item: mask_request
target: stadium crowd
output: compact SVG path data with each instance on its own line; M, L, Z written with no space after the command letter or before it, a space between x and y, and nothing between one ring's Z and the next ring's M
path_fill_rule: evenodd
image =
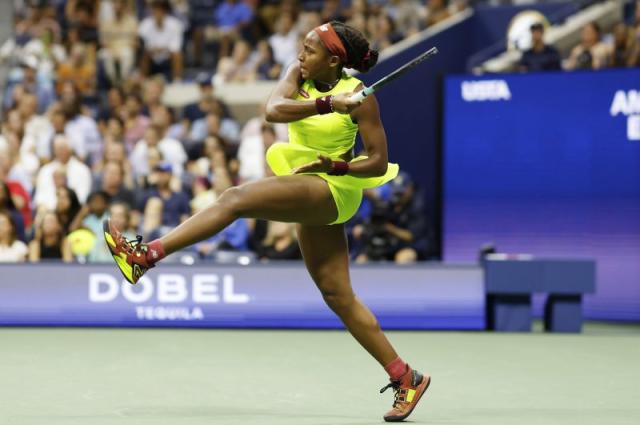
M241 82L278 78L289 63L295 60L302 36L321 22L335 19L347 22L366 33L375 48L382 49L462 10L466 2L382 0L370 1L306 0L262 1L222 0L16 0L14 36L0 48L0 59L11 68L8 82L3 89L0 140L0 261L9 262L51 260L99 262L110 261L110 255L102 239L102 221L109 215L130 239L159 237L213 201L230 186L271 175L264 161L264 150L277 141L287 141L286 126L266 123L262 114L242 123L235 119L229 107L215 95L215 87L228 81ZM360 211L347 225L353 259L359 262L386 260L404 263L426 259L433 248L419 189L405 173L386 185L366 192ZM217 259L220 252L249 252L258 259L300 259L294 225L241 218L217 235L190 248L201 259ZM164 91L171 81L197 81L201 100L177 110L162 103Z
M571 51L568 57L563 60L558 50L553 46L544 42L545 28L542 23L532 24L531 31L532 47L523 52L518 68L523 71L574 70L596 70L610 68L640 67L640 0L636 0L634 17L628 22L621 21L617 23L609 34L604 32L596 22L589 23L582 28L581 35L581 41Z

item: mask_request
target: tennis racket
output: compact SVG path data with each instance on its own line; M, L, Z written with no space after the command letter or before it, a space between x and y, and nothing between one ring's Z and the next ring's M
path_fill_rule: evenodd
M438 49L434 46L414 59L398 68L389 74L385 76L370 86L365 88L351 96L350 100L358 102L362 102L367 96L377 91L385 85L395 80L405 73L438 53Z

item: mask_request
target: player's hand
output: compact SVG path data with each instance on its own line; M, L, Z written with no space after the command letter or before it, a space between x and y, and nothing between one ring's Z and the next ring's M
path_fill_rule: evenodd
M313 173L327 173L331 171L333 166L332 159L323 155L318 155L318 159L314 161L301 166L296 168L292 170L292 174Z
M333 96L332 104L335 112L339 113L346 114L350 113L362 103L360 102L352 101L350 97L356 93L353 92L346 93L341 93Z

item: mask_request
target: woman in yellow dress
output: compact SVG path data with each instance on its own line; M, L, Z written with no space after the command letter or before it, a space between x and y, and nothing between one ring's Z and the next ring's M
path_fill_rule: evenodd
M212 205L193 216L162 238L146 243L126 240L109 221L104 221L105 238L116 262L127 279L133 284L151 267L166 255L211 237L240 217L255 218L296 223L299 242L307 269L329 307L337 314L353 336L384 368L391 381L382 391L393 387L395 395L392 409L383 416L386 421L402 421L409 415L430 383L430 378L409 367L398 355L381 330L376 318L354 293L350 283L348 248L343 224L355 214L361 202L363 189L381 185L397 176L399 166L388 163L387 143L375 96L370 95L361 103L350 100L353 93L363 88L361 81L344 72L344 68L353 68L364 73L376 64L378 55L359 31L338 21L318 26L307 34L297 62L291 65L267 101L267 121L289 123L290 144L276 143L266 152L267 161L275 176L228 189ZM359 131L368 155L352 158L356 135Z

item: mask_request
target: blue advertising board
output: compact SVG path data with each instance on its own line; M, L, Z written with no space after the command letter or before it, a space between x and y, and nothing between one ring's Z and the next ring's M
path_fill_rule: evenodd
M269 328L341 328L342 324L326 305L303 265L299 262L281 265L229 266L190 266L162 265L152 270L134 286L123 281L119 271L112 265L0 265L0 325L103 326ZM380 267L354 267L351 274L355 292L375 313L383 327L389 329L484 329L484 291L482 269L474 266L447 266L405 267L384 266Z
M597 294L586 297L585 312L587 318L604 319L640 320L640 69L591 72L524 74L483 77L455 76L447 78L445 86L443 136L444 144L443 248L446 261L466 261L475 259L482 244L492 241L501 252L532 254L547 257L572 257L594 258L597 263Z

